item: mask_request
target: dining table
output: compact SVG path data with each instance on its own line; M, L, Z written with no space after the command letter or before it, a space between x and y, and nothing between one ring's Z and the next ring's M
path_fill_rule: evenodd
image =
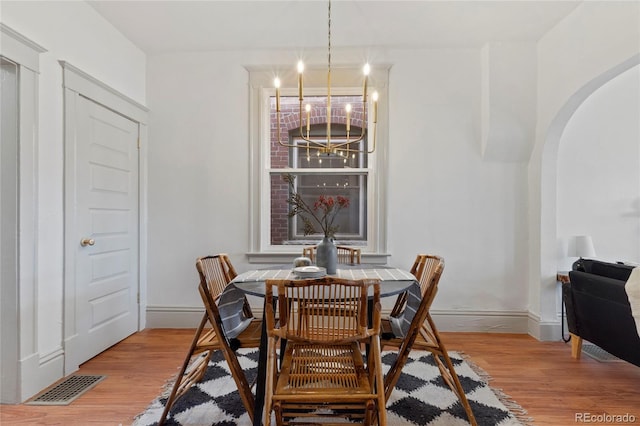
M380 298L388 297L400 294L408 290L410 286L417 283L415 276L405 270L385 265L371 264L339 264L335 274L330 275L341 278L354 280L361 279L380 279ZM296 279L305 279L298 276L290 265L281 265L266 269L250 270L237 275L231 282L245 294L265 298L265 284L266 280L273 279L291 280ZM268 339L265 322L263 321L259 351L256 384L256 393L253 426L261 426L264 409L264 401L266 385L267 343Z

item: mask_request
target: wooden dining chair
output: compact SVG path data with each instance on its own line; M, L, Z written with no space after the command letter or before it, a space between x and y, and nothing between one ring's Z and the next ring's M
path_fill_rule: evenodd
M336 245L338 257L338 263L345 264L361 264L361 249L342 245ZM315 245L304 247L302 255L309 258L313 262L315 262L316 253L317 245Z
M399 296L392 310L390 317L382 320L381 325L382 329L381 344L382 348L393 347L397 349L397 358L385 376L385 396L388 401L412 349L428 351L433 354L433 358L444 380L458 398L472 426L478 425L460 382L443 341L439 334L429 311L437 292L438 284L444 269L444 258L433 255L418 254L411 271L416 278L420 286L419 291L408 291Z
M364 425L378 424L386 426L386 412L380 349L380 289L378 280L348 280L335 277L326 277L313 280L266 280L265 318L268 335L267 374L265 402L265 426L270 426L273 411L277 425L296 424L293 419L310 425L313 418L323 417L322 424L330 420L346 418ZM277 350L285 341L283 358L278 368ZM368 324L368 297L372 297L372 322ZM369 357L362 355L361 344L370 346ZM274 303L277 294L277 318ZM370 286L374 292L369 295Z
M262 325L262 319L254 319L248 302L242 293L238 302L242 317L247 319L243 325L244 329L232 338L226 333L218 304L227 295L233 299L238 293L228 286L230 282L237 275L226 253L196 259L196 267L200 278L199 291L205 307L205 312L195 334L174 385L168 398L158 425L163 425L174 403L193 385L201 380L206 370L213 351L221 350L229 367L237 386L243 403L251 419L253 419L255 404L255 399L251 391L251 387L239 363L234 350L240 347L249 348L259 348Z

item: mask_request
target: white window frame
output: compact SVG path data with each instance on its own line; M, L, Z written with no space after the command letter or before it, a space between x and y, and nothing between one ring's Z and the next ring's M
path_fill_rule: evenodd
M250 161L249 165L250 177L250 250L247 254L250 263L285 263L301 253L304 244L272 245L270 238L271 223L270 218L270 180L272 174L285 172L289 169L271 169L270 158L270 98L276 94L273 86L274 68L248 67L250 82ZM380 94L378 105L378 123L376 131L376 151L369 155L367 169L354 169L352 173L359 174L364 170L368 172L367 199L367 245L362 247L363 261L370 263L387 263L387 236L386 223L387 211L386 194L388 122L388 66L373 67L370 76L370 94L376 89ZM354 85L354 77L361 74L361 66L332 67L332 95L359 94L362 88ZM305 71L305 95L312 96L326 95L326 69L308 67ZM281 91L281 96L297 96L297 75L293 68L289 73L279 76L284 87ZM373 130L372 123L368 123L369 145L373 143ZM327 172L322 169L304 169L309 173ZM344 169L344 174L348 174L350 169Z

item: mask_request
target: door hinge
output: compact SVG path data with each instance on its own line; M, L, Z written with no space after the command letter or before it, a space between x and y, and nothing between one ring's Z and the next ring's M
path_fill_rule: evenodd
M140 293L137 293L137 302L139 305L140 301Z
M140 139L139 137L137 140L137 148L140 149L141 144Z

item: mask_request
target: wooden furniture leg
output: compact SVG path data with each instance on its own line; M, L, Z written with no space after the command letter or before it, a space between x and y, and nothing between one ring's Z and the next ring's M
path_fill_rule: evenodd
M580 359L581 356L583 339L580 337L572 333L570 333L571 339L571 351L572 357L576 359Z

